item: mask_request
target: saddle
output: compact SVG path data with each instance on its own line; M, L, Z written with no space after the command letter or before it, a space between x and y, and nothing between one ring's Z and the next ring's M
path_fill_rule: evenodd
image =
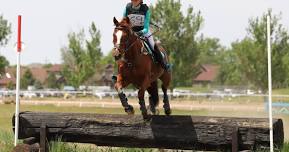
M144 48L142 52L144 53L142 54L149 55L150 55L154 63L157 63L156 55L155 54L155 50L154 52L153 47L152 49L147 41L143 41ZM165 55L162 51L161 53L163 60L165 57Z

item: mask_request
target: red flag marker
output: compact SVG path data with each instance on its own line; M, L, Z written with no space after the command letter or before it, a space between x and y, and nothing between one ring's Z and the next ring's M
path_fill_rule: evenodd
M22 48L21 35L21 15L18 15L18 31L17 46L17 52L21 52Z

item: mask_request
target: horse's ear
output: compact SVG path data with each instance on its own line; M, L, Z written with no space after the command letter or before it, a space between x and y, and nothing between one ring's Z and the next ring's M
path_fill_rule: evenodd
M116 26L120 25L119 24L118 20L117 20L114 16L113 21L115 25Z

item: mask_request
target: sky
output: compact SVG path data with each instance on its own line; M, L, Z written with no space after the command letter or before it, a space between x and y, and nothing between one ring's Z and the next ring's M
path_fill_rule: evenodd
M22 40L25 44L25 47L21 54L21 64L27 65L33 63L50 63L54 64L62 62L60 49L68 44L67 34L71 32L77 32L83 29L87 30L91 23L95 22L97 27L101 33L101 48L103 53L107 54L113 46L112 41L112 32L114 27L112 20L114 16L120 19L126 4L130 0L0 0L0 14L12 24L12 33L10 37L9 42L5 47L0 47L0 54L6 57L10 64L16 64L16 54L15 47L17 32L17 16L22 14ZM248 25L248 19L252 17L256 17L260 16L270 8L272 8L274 14L282 13L282 18L281 22L285 28L289 28L289 0L181 0L184 13L188 6L193 6L195 10L200 10L204 20L204 25L200 32L207 37L212 37L219 38L222 45L229 47L231 42L244 38L247 33L246 29ZM157 0L144 0L144 2L150 5L157 3Z

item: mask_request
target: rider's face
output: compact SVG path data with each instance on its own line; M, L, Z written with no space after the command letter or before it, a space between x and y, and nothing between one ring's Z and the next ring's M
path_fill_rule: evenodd
M142 0L131 0L133 6L135 6L135 7L139 5L141 1Z

